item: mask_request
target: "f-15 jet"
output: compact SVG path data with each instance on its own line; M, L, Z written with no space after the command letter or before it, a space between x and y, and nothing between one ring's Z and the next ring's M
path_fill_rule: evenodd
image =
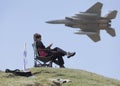
M112 11L105 16L103 17L101 17L101 9L103 5L102 3L98 2L94 4L94 5L84 12L81 12L77 14L74 15L76 16L69 17L65 17L65 19L56 20L48 21L45 23L58 24L66 24L64 25L70 27L75 28L79 28L81 29L74 33L77 34L85 34L89 37L95 42L100 41L100 30L106 30L107 33L114 37L116 34L115 35L115 31L111 26L111 19L114 19L116 17L117 13L117 11L115 10Z

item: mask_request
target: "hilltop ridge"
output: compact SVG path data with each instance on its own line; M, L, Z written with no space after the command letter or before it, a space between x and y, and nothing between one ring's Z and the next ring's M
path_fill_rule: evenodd
M120 86L120 81L118 80L113 79L109 78L93 73L87 71L74 69L60 68L43 68L39 67L37 68L30 68L29 70L32 72L33 76L29 77L17 76L13 74L9 73L5 73L0 71L0 86L61 86L60 84L58 85L52 81L50 80L53 79L67 79L71 81L67 83L63 83L62 86Z

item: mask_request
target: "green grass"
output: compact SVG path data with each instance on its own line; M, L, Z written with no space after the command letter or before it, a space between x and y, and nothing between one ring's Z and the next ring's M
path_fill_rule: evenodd
M113 79L104 77L105 76L98 75L94 73L87 72L87 71L71 69L63 68L30 68L32 69L28 69L32 72L33 76L32 77L28 77L16 76L10 73L8 73L0 72L0 86L58 86L56 85L51 81L49 80L51 79L55 79L59 78L63 79L67 79L71 80L71 82L62 84L62 86L120 86L120 81L118 80Z

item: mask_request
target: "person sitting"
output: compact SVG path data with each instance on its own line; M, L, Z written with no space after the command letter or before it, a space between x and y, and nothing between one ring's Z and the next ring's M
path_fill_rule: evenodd
M51 46L54 44L50 44L48 47L44 47L46 46L42 43L41 39L41 35L39 33L35 33L34 36L34 40L36 43L36 47L38 51L38 54L41 56L46 56L53 55L52 61L56 64L59 65L60 68L64 68L65 66L64 65L64 61L63 56L67 56L67 58L69 58L75 55L77 53L73 52L67 52L62 49L58 47L56 47L52 49L51 50ZM42 51L45 50L47 51Z

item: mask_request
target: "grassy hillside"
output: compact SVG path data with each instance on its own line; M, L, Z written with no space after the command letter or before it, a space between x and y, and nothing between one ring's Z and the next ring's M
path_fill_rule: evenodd
M96 74L81 70L68 69L60 68L30 68L32 69L28 69L32 72L33 76L31 77L15 76L14 74L8 73L0 72L0 86L120 86L120 81L104 77ZM50 80L53 79L60 79L58 78L63 79L67 79L71 80L71 82L65 83L64 83L61 85L57 85Z

